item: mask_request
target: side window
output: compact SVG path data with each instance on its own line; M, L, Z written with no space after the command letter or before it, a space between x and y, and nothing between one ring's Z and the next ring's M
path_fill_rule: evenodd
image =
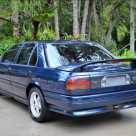
M37 61L37 46L34 50L30 60L29 65L34 66L35 66L35 65Z
M32 51L35 46L35 44L25 44L25 45L22 50L20 54L19 55L19 56L17 60L17 64L26 65L27 65L28 61Z
M6 52L3 57L1 62L3 63L7 63L12 64L14 63L14 60L18 52L22 45L23 44L19 44L14 46Z

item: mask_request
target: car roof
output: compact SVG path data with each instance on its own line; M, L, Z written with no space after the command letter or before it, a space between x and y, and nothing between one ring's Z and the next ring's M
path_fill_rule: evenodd
M86 41L72 40L42 40L40 41L33 41L21 42L24 43L58 43L56 44L61 43L93 43L95 42Z

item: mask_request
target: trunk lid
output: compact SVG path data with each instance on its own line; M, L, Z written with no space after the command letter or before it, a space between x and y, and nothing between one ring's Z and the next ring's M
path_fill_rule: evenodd
M135 59L124 59L122 60L115 60L96 62L91 62L87 64L77 64L65 66L60 67L57 69L66 70L66 71L68 70L72 72L72 76L82 76L86 75L90 76L90 94L106 93L118 91L123 91L127 90L136 89L136 70ZM130 65L121 63L122 62L127 62L125 61L129 61L131 62ZM105 86L102 85L105 83Z

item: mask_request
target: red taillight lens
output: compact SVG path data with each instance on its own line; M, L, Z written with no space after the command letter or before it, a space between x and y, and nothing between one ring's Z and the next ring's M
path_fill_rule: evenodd
M69 90L75 90L88 89L90 88L90 80L89 76L76 76L78 77L73 77L69 78L66 84L66 88Z

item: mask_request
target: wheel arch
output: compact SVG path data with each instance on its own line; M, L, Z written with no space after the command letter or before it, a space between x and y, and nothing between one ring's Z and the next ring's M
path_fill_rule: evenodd
M43 94L40 84L37 82L32 80L32 81L29 82L26 88L26 96L28 100L29 93L31 89L31 88L36 87L40 90L42 94Z

